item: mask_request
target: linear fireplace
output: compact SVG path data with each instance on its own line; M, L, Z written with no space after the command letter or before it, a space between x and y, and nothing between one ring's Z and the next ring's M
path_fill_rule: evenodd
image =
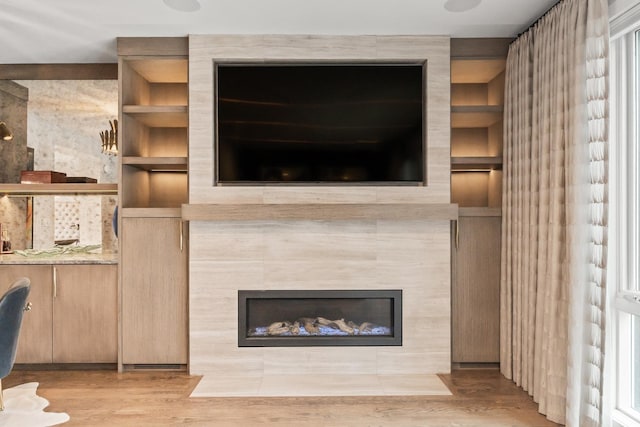
M402 346L402 290L330 290L314 291L292 290L250 291L238 290L238 346L243 347L251 346L274 347L299 346Z

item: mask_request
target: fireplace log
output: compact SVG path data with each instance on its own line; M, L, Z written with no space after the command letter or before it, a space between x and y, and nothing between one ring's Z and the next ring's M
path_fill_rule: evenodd
M284 321L286 322L275 322L270 325L267 329L267 334L270 335L282 335L290 331L291 324L292 323Z
M346 322L343 318L335 320L331 320L321 317L315 318L300 318L293 323L286 321L274 322L267 327L267 335L275 336L279 336L287 334L296 335L300 335L300 329L302 326L309 335L316 335L320 333L320 326L324 326L330 328L339 330L350 335L367 333L372 331L375 325L369 322L364 322L358 325L351 321Z
M316 321L319 325L325 326L329 326L329 325L334 322L332 321L322 317L318 317L317 316Z
M354 330L354 334L358 334L359 332L359 325L352 321L348 321L347 324L348 326Z
M289 327L289 331L294 335L299 335L300 333L300 323L297 321L296 321Z
M352 335L354 334L354 328L348 326L344 319L339 319L332 322L334 324L342 331Z
M364 322L358 327L359 333L362 333L371 332L374 326L372 323L366 322Z
M336 329L338 329L349 334L354 334L354 329L348 326L344 320L345 319L331 320L322 317L318 317L317 320L320 325L327 326Z
M302 318L298 319L298 321L304 328L307 332L308 333L312 335L318 334L320 331L318 325L317 319L309 318Z

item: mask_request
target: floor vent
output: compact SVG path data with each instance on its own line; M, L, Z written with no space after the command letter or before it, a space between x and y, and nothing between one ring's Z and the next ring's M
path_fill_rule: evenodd
M127 365L123 365L123 369L126 371L133 370L144 370L167 371L186 371L186 365L180 364L131 364Z

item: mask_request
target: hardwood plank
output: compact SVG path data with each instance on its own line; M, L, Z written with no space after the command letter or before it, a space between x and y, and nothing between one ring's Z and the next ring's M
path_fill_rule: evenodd
M152 157L122 156L122 165L130 165L145 170L174 170L187 171L187 157Z
M124 208L119 211L119 215L124 218L126 217L135 218L180 218L181 214L181 208Z
M71 183L62 183L58 184L0 184L0 195L21 196L44 195L77 195L82 194L105 195L112 195L117 194L117 184L106 184L84 183L77 184Z
M135 118L150 127L186 127L188 120L187 106L158 106L136 105L123 105L122 112L127 115Z
M513 39L509 38L452 38L450 42L451 58L474 58L478 59L495 58L505 58L508 52L509 46Z
M459 217L473 217L490 216L501 217L501 208L499 207L495 208L491 207L471 207L467 208L461 207L459 210Z
M7 80L114 80L118 78L118 63L73 63L71 64L0 64L0 79Z
M468 169L496 169L502 167L503 160L501 156L488 157L482 156L463 156L459 157L452 157L451 160L452 170Z
M183 56L188 55L188 51L189 41L188 37L117 37L117 50L119 56L136 55L171 56Z
M140 372L120 374L112 371L25 371L16 369L2 381L5 388L32 381L39 382L38 394L51 401L45 411L69 413L71 419L65 426L99 426L162 425L234 426L241 425L284 426L302 425L309 426L419 426L423 427L460 425L481 427L522 426L547 427L556 425L537 412L537 406L526 393L502 376L496 369L478 370L458 370L440 377L452 392L453 396L405 396L282 398L189 398L190 393L199 382L200 377L179 373L155 372Z

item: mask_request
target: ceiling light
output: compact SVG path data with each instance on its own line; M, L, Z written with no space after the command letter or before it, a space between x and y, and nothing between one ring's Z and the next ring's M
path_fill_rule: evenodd
M13 139L13 137L12 133L7 126L4 121L0 121L0 139L5 141L9 141Z
M464 12L476 8L480 4L482 0L447 0L444 6L445 9L451 12Z
M201 6L198 0L163 0L163 3L172 9L183 12L194 12L199 10Z

